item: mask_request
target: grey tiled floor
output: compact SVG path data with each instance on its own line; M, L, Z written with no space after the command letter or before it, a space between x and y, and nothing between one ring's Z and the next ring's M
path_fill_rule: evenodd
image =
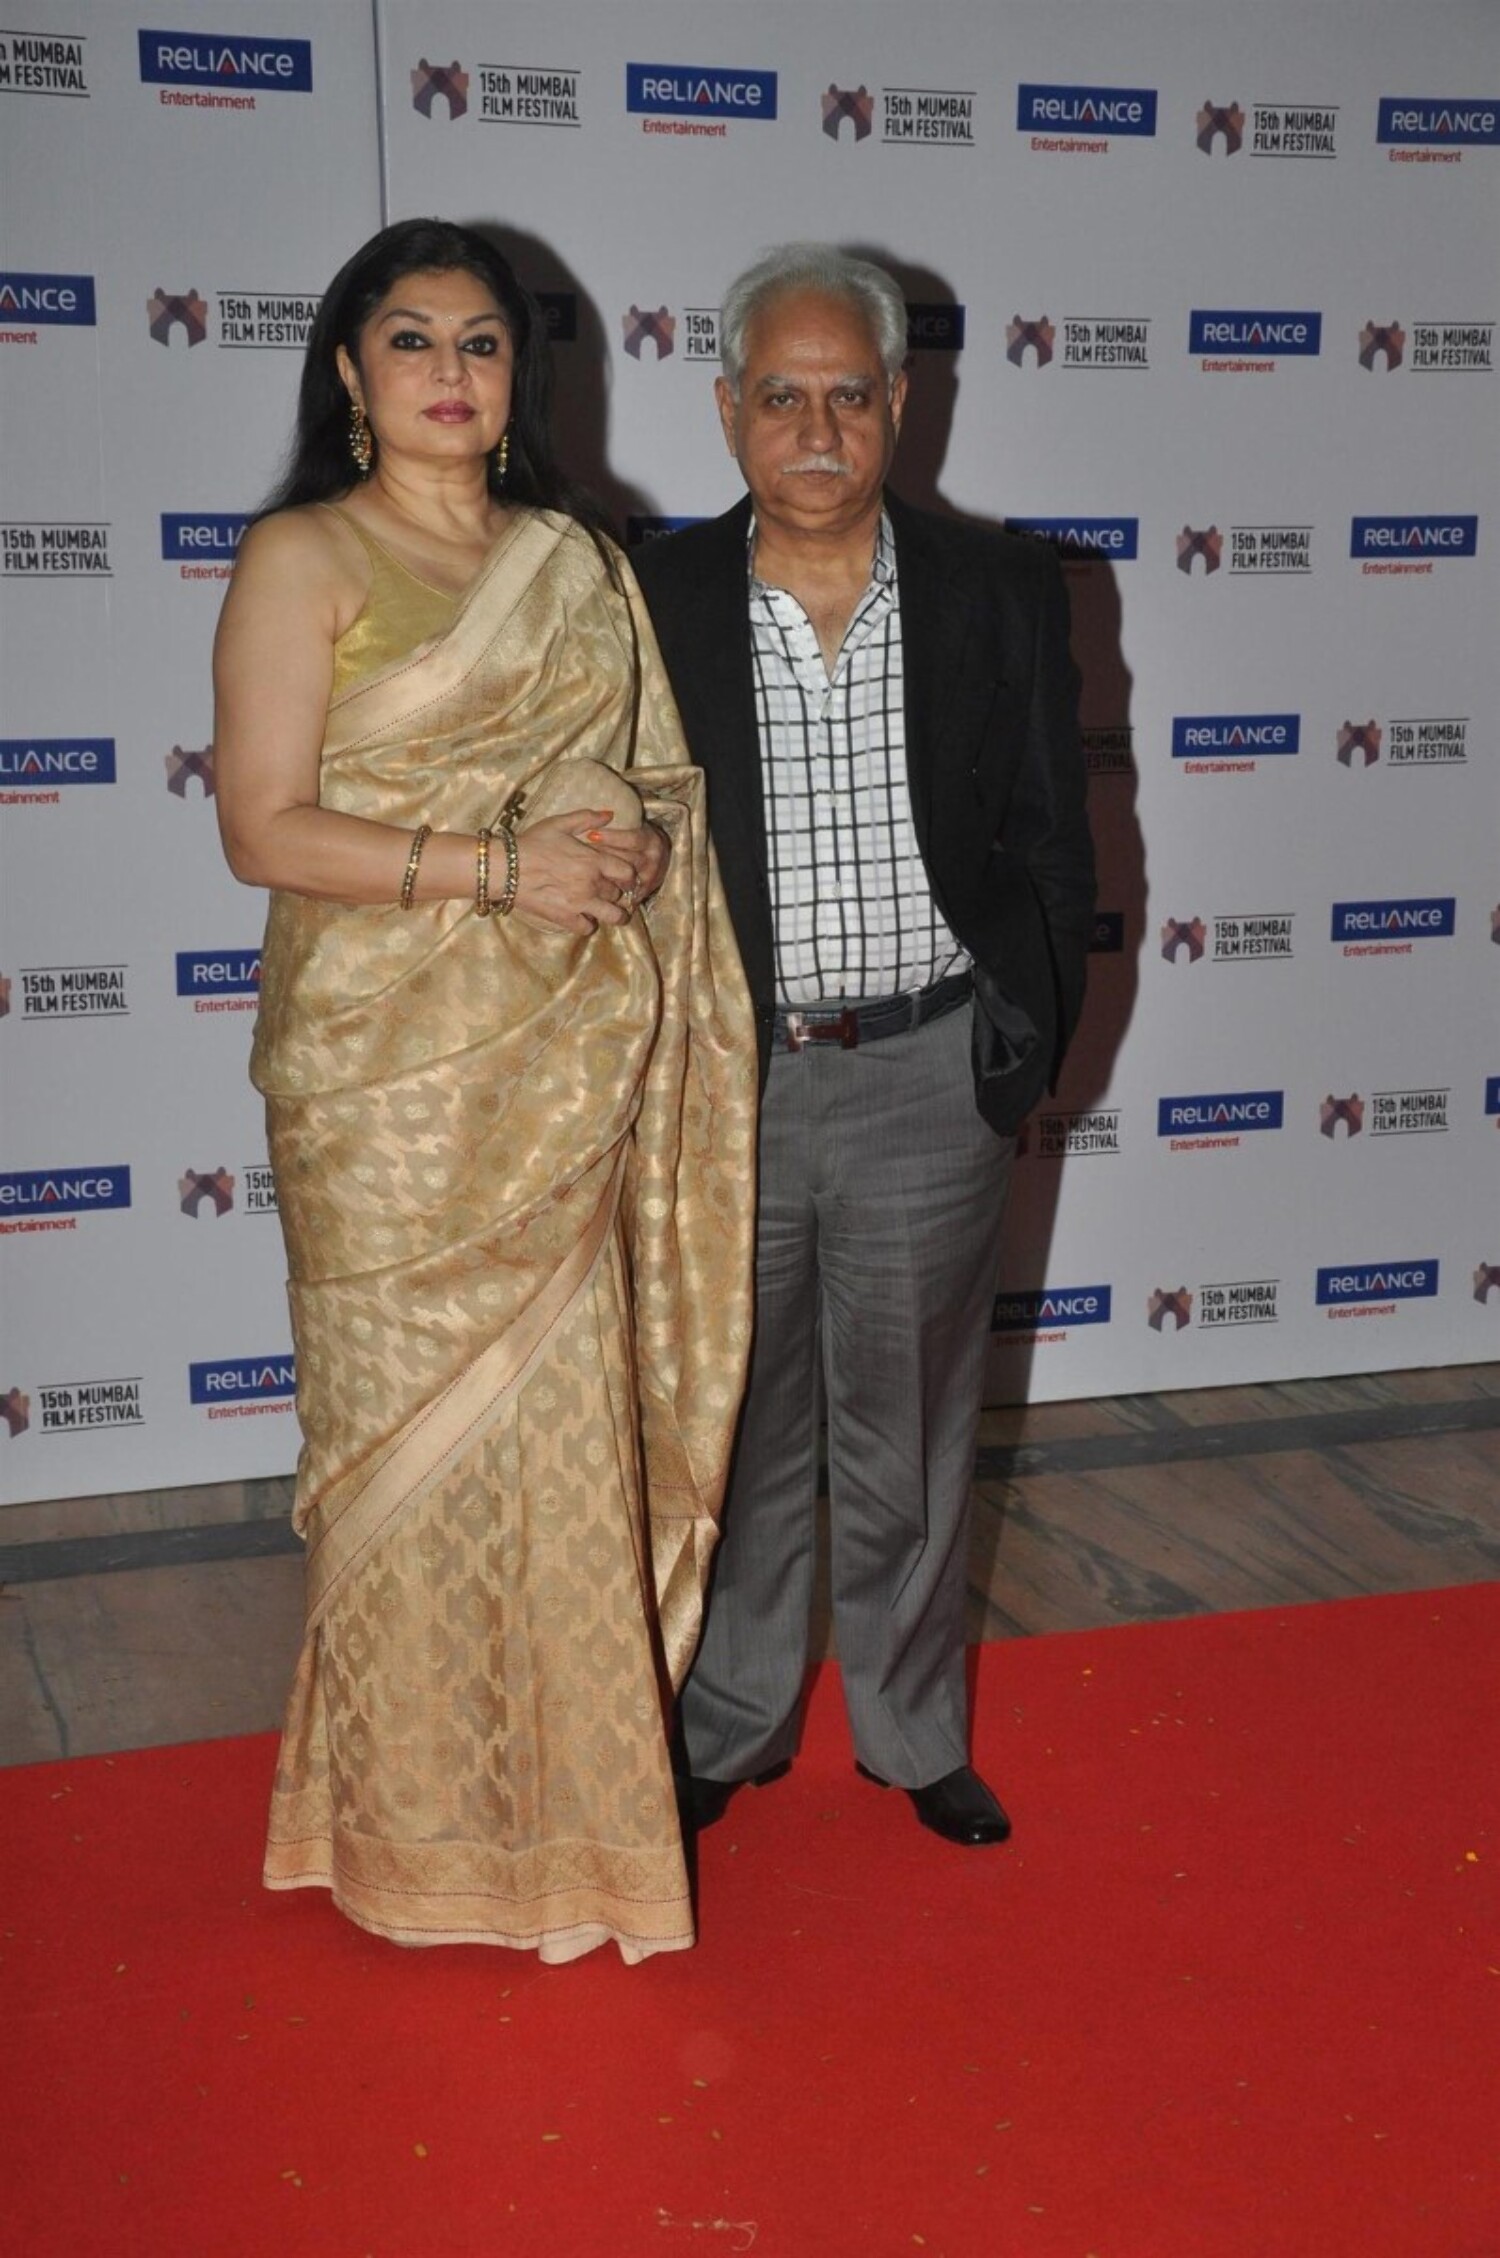
M977 1466L970 1595L970 1634L991 1638L1500 1578L1500 1365L1025 1407L986 1414ZM286 1522L290 1484L278 1481L78 1499L0 1510L0 1765L261 1730L276 1724L299 1640L302 1568Z

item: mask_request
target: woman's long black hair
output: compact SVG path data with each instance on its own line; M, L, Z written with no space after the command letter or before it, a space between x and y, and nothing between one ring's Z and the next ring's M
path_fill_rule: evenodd
M329 286L311 330L300 387L295 434L285 472L256 516L299 504L332 500L348 491L357 478L349 450L350 399L337 368L336 349L342 344L358 367L361 333L375 308L400 279L413 273L465 271L483 283L498 304L514 350L507 473L502 488L493 459L489 469L491 491L507 500L565 513L597 533L606 523L598 504L562 472L552 453L549 420L551 361L544 317L499 250L478 231L433 217L400 221L378 232L345 263Z

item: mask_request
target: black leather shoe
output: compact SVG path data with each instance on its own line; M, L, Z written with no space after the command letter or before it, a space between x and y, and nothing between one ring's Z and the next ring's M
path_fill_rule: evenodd
M1011 1820L989 1789L972 1769L964 1765L926 1786L906 1790L920 1823L943 1838L962 1845L977 1846L1003 1843L1011 1833ZM856 1761L856 1772L879 1787L886 1788L892 1784Z
M774 1764L747 1780L717 1780L687 1773L677 1775L676 1785L680 1815L683 1824L698 1833L721 1819L737 1790L747 1784L762 1787L784 1777L791 1770L791 1759Z

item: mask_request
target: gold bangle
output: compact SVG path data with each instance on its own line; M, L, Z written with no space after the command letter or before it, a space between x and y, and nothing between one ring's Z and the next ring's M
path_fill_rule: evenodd
M409 911L413 906L414 891L423 850L432 832L432 826L424 824L418 828L413 837L399 893L399 906L404 911Z
M495 914L505 918L510 915L514 906L519 882L519 848L514 829L508 822L498 825L499 835L504 842L506 857L506 874L501 894L494 906Z
M492 906L489 895L489 865L491 833L488 828L481 828L476 834L476 878L475 901L476 914L483 919L491 914Z

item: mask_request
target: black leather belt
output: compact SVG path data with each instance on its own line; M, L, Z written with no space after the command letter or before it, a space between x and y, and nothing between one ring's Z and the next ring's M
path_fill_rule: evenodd
M785 1010L778 1008L773 1019L773 1048L797 1051L809 1043L830 1043L846 1049L909 1031L959 1008L972 995L972 974L967 969L921 990L887 1000L855 1007L813 1007Z

